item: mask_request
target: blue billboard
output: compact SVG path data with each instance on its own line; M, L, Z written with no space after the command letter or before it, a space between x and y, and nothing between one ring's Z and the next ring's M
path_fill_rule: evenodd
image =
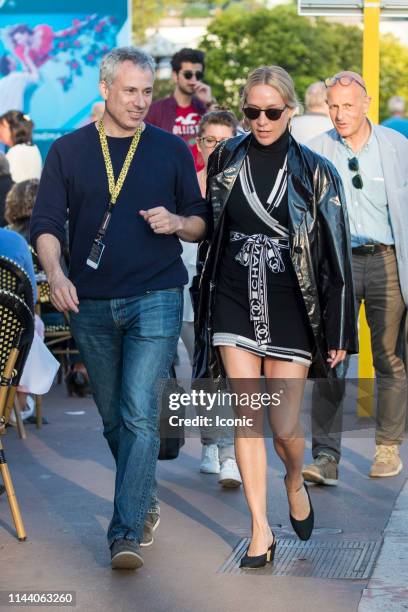
M66 2L59 0L0 0L0 115L9 110L21 110L30 116L35 125L37 143L83 125L88 119L93 104L100 99L98 92L98 69L101 57L113 47L130 44L131 34L129 0L70 0Z

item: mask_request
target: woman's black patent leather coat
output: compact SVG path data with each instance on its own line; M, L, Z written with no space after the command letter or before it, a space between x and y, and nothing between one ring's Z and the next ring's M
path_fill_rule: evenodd
M350 237L343 187L338 174L331 162L296 142L290 135L288 157L288 191L290 254L315 341L312 367L309 375L317 377L335 377L335 370L330 368L326 358L328 349L343 349L355 354L358 350L355 304L352 279ZM199 268L201 272L195 324L196 340L193 374L194 378L220 378L224 373L217 348L212 346L212 319L219 266L228 235L225 210L228 199L247 152L252 136L248 134L238 136L222 143L210 157L207 187L207 197L211 203L213 215L213 227L208 240L199 247Z

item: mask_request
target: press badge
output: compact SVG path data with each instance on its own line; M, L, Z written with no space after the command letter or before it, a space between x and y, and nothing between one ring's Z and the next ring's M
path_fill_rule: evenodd
M94 269L98 269L103 252L105 248L105 244L103 244L101 240L95 239L92 246L90 253L86 262L88 266Z
M113 204L110 203L107 210L104 215L103 221L95 239L94 239L92 247L86 263L88 266L94 269L98 269L103 252L105 248L105 244L101 240L105 234L108 227L110 221L113 208Z

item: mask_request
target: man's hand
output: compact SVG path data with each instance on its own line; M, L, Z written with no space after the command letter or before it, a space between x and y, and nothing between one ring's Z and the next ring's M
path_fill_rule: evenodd
M67 311L79 312L78 306L79 302L76 289L70 280L66 277L62 271L60 271L49 277L48 280L50 286L52 303L58 311L62 312Z
M60 263L61 253L61 246L59 240L54 235L45 233L39 236L36 243L38 255L47 277L51 293L51 300L56 309L62 312L71 310L76 313L79 313L78 306L79 302L75 286L71 282L62 271Z
M336 367L338 364L346 358L347 351L340 349L332 349L328 351L329 357L327 360L328 364L329 362L332 368Z
M211 104L213 98L212 97L211 87L208 85L202 82L198 82L196 86L195 91L194 93L197 98L207 106Z
M155 234L159 234L170 235L180 231L183 229L183 219L178 215L172 214L164 206L158 206L145 211L141 209L140 214L149 225Z

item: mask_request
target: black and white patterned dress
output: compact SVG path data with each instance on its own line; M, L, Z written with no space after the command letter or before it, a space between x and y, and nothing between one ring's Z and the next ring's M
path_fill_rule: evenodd
M313 347L313 337L303 301L290 257L289 247L287 170L287 158L289 135L287 131L273 145L263 146L253 139L239 175L232 190L226 209L229 238L221 260L217 285L213 325L213 345L218 346L232 346L244 349L260 356L295 362L306 366L310 366Z

